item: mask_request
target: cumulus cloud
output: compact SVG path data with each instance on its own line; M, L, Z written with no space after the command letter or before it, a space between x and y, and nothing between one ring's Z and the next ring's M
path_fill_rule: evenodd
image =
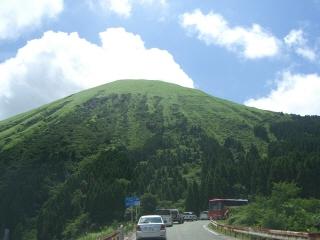
M270 33L257 24L253 24L250 28L239 26L231 27L222 15L210 11L208 14L204 14L198 9L191 12L184 13L181 17L181 26L192 33L196 33L198 38L203 41L208 45L212 44L224 47L231 51L238 52L246 58L253 59L276 56L280 50L280 41Z
M310 61L315 61L317 57L315 50L314 50L308 46L307 41L307 40L304 36L304 34L302 30L300 29L298 30L294 29L290 31L288 35L284 37L284 41L287 46L291 49L293 49L296 53L298 55Z
M15 38L22 34L28 28L34 28L39 26L44 19L49 18L55 18L63 9L63 0L4 0L0 0L0 40Z
M168 51L155 48L146 48L140 36L129 32L122 28L110 28L100 34L101 44L97 45L79 37L78 33L69 33L48 31L39 39L35 39L30 41L18 51L16 56L0 64L0 119L25 111L86 88L92 87L120 79L154 79L166 81L188 87L193 87L193 82L175 61L173 57Z
M276 88L271 91L268 96L256 99L250 99L245 102L245 105L262 109L274 111L279 112L291 113L303 115L320 115L320 76L317 74L293 74L290 72L284 72L279 80L277 80Z
M167 0L88 0L90 5L90 6L94 8L96 6L102 7L103 10L114 13L122 17L123 17L127 18L131 16L133 7L136 5L139 6L153 6L157 5L161 7L163 7L167 6Z

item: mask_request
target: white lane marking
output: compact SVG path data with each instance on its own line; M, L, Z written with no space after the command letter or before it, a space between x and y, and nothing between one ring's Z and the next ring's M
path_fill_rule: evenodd
M203 225L203 228L209 232L213 234L218 236L219 234L215 232L214 231L209 229L206 225Z

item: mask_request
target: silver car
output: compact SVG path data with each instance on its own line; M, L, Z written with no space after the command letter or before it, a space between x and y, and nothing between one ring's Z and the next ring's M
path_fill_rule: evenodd
M202 211L199 216L199 219L202 220L209 220L208 213L208 211Z
M144 215L146 216L141 216L138 222L136 229L136 239L138 240L140 239L157 238L165 240L166 238L166 228L162 218L160 215Z
M155 212L156 215L160 215L162 218L166 227L169 226L173 226L173 221L171 213L171 210L169 209L157 209Z
M183 214L185 222L186 221L196 221L197 220L197 216L192 212L184 212Z

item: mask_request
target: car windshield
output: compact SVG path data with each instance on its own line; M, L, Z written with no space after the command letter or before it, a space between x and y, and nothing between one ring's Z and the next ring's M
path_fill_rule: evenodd
M160 210L156 210L156 214L159 215L170 215L170 210L166 209L158 209Z
M162 223L162 221L161 217L144 217L140 218L139 222L140 224L149 223Z

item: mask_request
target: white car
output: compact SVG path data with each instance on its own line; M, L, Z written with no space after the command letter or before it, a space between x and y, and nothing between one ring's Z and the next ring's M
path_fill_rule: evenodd
M185 222L186 221L193 221L197 220L197 216L192 212L184 212L183 214Z
M165 240L166 238L166 228L162 218L160 215L144 215L146 216L141 216L137 224L136 231L136 238L137 240L142 239L153 238L157 238Z
M202 220L208 220L209 219L208 215L208 211L202 211L199 216L199 219Z
M171 214L171 210L169 209L157 209L155 212L156 215L160 215L162 218L164 222L165 226L173 226L173 219Z

